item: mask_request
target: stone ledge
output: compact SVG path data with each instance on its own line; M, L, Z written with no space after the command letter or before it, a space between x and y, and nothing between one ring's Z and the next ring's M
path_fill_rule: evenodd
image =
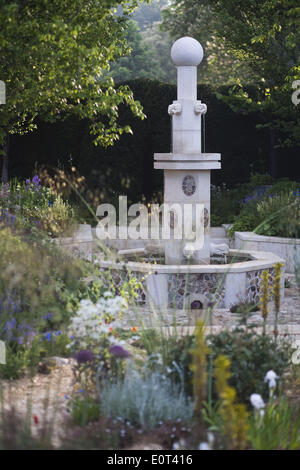
M300 245L300 239L292 238L279 237L271 236L267 236L259 235L253 232L235 232L235 237L237 237L241 239L242 240L254 242L259 242L276 243L294 245Z
M241 250L230 250L228 254L232 256L236 255L240 256L242 255L252 257L251 261L238 262L233 264L216 265L212 264L203 265L161 265L152 263L132 262L116 263L110 261L100 260L100 266L106 268L110 267L119 270L123 270L124 264L131 271L141 272L151 274L157 273L158 274L201 274L203 273L208 274L217 273L215 274L241 273L267 269L272 268L274 264L281 262L285 265L284 260L271 253Z
M154 169L175 170L204 170L221 169L221 163L215 160L213 161L162 161L154 163Z
M187 154L161 153L155 153L154 156L154 160L161 161L197 161L201 162L212 161L220 161L221 159L221 154L217 153L203 153Z
M300 239L268 236L258 235L253 232L235 232L234 247L238 249L254 250L258 251L262 250L263 251L272 253L284 259L286 263L286 271L293 274L295 270L295 261L298 260L300 264Z

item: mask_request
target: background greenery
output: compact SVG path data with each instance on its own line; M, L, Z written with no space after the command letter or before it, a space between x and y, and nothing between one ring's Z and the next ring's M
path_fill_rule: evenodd
M128 82L136 98L142 103L147 119L142 121L134 117L125 107L120 109L120 123L128 123L133 131L133 135L123 135L119 142L109 149L95 147L89 134L89 122L72 119L64 123L48 124L41 122L36 132L25 136L14 136L11 145L11 174L18 175L30 174L35 163L68 168L74 163L82 175L86 176L88 185L93 188L100 188L111 193L117 192L128 195L129 200L138 201L143 193L149 201L153 193L162 190L163 178L162 172L153 169L153 153L158 152L170 152L171 138L170 119L167 113L168 106L176 97L176 86L142 79ZM256 124L260 114L244 115L234 112L229 105L218 99L211 87L198 85L198 97L208 105L208 112L206 118L206 152L222 152L222 170L212 172L212 183L219 185L224 182L229 187L248 181L251 173L267 173L269 166L270 145L268 133L265 129L257 129ZM279 149L281 175L297 178L297 166L294 164L298 149ZM225 93L228 88L224 87L220 91Z

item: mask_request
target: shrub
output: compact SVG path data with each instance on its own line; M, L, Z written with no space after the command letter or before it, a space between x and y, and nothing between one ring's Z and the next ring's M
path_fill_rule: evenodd
M258 220L257 215L254 210L250 210L247 208L248 209L244 209L236 219L233 225L229 230L228 233L230 237L233 237L235 232L252 232L258 224Z
M300 230L300 202L293 192L286 193L282 192L266 199L257 204L257 211L259 218L262 222L256 230L257 233L264 235L284 236L298 237Z
M80 279L84 272L84 263L67 255L58 248L45 240L32 239L21 234L15 234L8 228L0 229L0 302L1 322L15 318L16 322L22 321L32 326L32 321L38 321L46 327L49 322L53 327L70 316L66 310L66 293L70 291L74 292L83 290L83 283ZM64 291L64 297L60 294ZM50 312L52 316L48 319Z
M61 196L57 196L51 205L48 204L47 206L37 207L34 210L25 208L23 210L23 214L29 223L32 219L36 219L39 223L40 228L44 231L50 236L58 236L67 233L71 229L73 221L74 216L73 209L63 200Z
M43 359L50 356L69 356L70 352L67 346L70 342L70 340L66 335L59 331L57 332L38 334L35 331L32 336L28 336L27 340L24 338L22 342L14 340L6 341L6 364L2 364L0 368L0 377L3 379L9 379L11 380L20 378L28 369L32 375L35 373L37 366L40 362Z
M33 339L48 331L54 341L44 343L48 348L45 354L62 354L66 349L67 342L64 335L56 337L54 331L66 324L77 309L81 299L90 297L94 299L101 295L98 284L91 281L88 285L82 278L88 274L95 276L94 268L85 262L68 255L59 249L55 244L51 243L44 237L35 236L33 233L26 235L3 225L0 229L0 339L6 342L8 350L8 365L1 367L1 374L7 378L14 378L22 373L27 364L26 353L30 354ZM15 355L15 365L10 359Z
M295 181L291 181L287 179L282 179L282 180L275 182L272 186L272 187L267 190L265 195L266 197L270 197L271 195L275 195L283 193L289 193L291 192L296 195L298 194L299 196L299 189L300 185L299 183Z
M300 232L300 199L297 191L283 191L266 195L262 200L258 201L254 199L244 205L240 213L236 218L233 225L230 229L230 236L233 236L235 231L254 231L259 234L269 236L298 237Z
M185 395L182 389L177 385L172 384L172 382L164 376L158 373L147 374L144 378L139 373L130 371L125 377L124 381L110 382L105 382L102 387L100 392L101 410L104 415L111 418L116 418L121 417L131 423L148 429L152 429L159 425L160 421L165 422L180 419L184 421L188 421L192 418L193 412L193 404Z
M250 182L249 184L254 188L258 186L272 185L274 183L274 179L268 174L252 174L250 178Z
M284 341L280 342L270 336L256 334L252 331L248 332L241 328L237 328L232 332L224 331L217 335L209 335L207 339L210 345L213 358L214 360L219 355L223 355L227 356L231 363L231 370L232 374L230 378L229 383L237 392L238 401L248 404L250 395L255 392L260 394L267 399L268 395L268 386L260 379L270 370L276 370L277 374L282 376L287 369L290 363L292 349L288 342Z
M70 205L60 196L41 184L38 175L35 175L31 182L30 178L24 182L18 182L16 179L5 185L0 185L0 206L2 222L7 222L11 225L21 225L30 231L34 225L51 236L58 236L71 228L74 221L74 212Z
M151 344L144 342L148 355L147 360L144 365L145 369L165 375L175 384L180 384L187 395L192 396L193 392L193 384L192 382L193 374L190 368L192 357L191 351L195 343L195 339L194 335L185 335L179 338L177 335L166 337L162 335L157 337L153 332L153 339Z

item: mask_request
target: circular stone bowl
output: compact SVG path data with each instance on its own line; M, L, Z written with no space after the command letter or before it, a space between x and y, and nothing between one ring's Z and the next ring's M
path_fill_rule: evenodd
M264 269L270 274L271 284L274 278L274 265L279 262L283 264L282 273L282 285L281 294L283 299L284 291L284 269L285 261L272 253L240 250L230 250L229 255L232 259L236 258L240 261L227 264L193 265L167 265L148 262L136 262L124 260L124 262L116 262L100 259L99 266L101 270L109 270L117 289L132 276L138 280L141 286L138 293L137 303L161 311L172 308L177 310L190 309L199 304L204 308L210 305L219 308L228 308L242 301L250 303L259 301L260 293L261 276ZM245 261L240 260L245 257Z

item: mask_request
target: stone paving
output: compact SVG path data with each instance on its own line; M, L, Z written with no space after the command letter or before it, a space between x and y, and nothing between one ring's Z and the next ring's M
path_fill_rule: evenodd
M215 309L209 319L209 313L198 310L191 310L187 311L179 310L169 310L166 312L156 312L146 308L139 307L130 310L126 315L126 319L128 326L136 326L141 324L145 327L170 327L177 326L194 327L197 319L201 318L205 320L207 324L217 328L218 329L232 327L237 325L241 317L240 313L231 313L229 309ZM290 274L286 274L286 278L291 285L285 289L285 296L281 303L281 307L278 322L280 332L293 330L300 338L300 296L295 281L295 276ZM267 320L267 324L271 330L274 326L275 318L273 302L270 302L270 311ZM248 319L248 323L262 325L263 321L259 311L252 314Z

